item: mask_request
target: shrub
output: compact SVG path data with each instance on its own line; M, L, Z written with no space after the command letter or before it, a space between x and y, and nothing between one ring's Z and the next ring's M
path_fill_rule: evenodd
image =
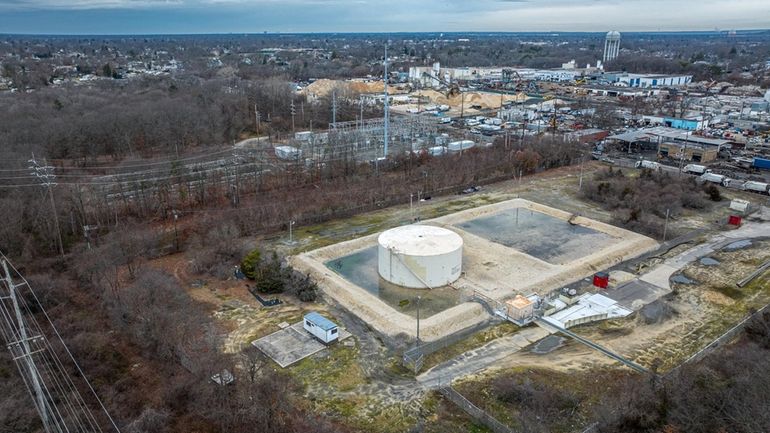
M246 277L252 280L256 280L257 276L261 262L261 253L259 249L255 249L245 256L241 263L241 270Z
M710 184L704 188L705 191L708 195L710 200L716 202L721 201L722 197L721 198L721 193L718 187L712 184Z

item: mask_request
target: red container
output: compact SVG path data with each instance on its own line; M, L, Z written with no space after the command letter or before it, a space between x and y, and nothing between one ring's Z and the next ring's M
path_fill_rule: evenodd
M742 221L742 217L737 215L730 215L728 221L728 225L739 226L741 226Z
M594 275L593 280L593 285L600 288L606 289L608 286L609 280L609 276L608 274L603 272L599 272Z

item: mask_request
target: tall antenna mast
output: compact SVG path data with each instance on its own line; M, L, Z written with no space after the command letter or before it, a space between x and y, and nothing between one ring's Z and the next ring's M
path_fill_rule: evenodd
M388 158L387 157L388 153L388 149L389 117L389 106L388 83L388 42L386 39L385 50L384 73L384 157Z

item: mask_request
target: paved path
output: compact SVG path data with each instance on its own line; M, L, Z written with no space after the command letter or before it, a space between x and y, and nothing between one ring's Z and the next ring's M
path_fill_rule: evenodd
M607 292L608 296L629 307L637 310L663 296L671 291L669 280L672 275L694 261L738 240L770 237L770 224L747 222L739 229L723 232L713 236L706 242L693 247L663 262L644 275ZM479 348L463 353L455 358L438 365L417 376L417 382L427 389L435 389L448 384L451 380L479 372L490 367L509 356L549 335L549 331L539 327L530 327L521 330L513 335L499 338Z
M770 236L770 224L766 224L747 222L741 227L732 231L728 231L712 236L709 241L695 246L683 252L676 256L666 260L639 278L639 280L670 291L671 287L669 281L671 276L696 260L714 252L729 244L738 240L760 238Z
M476 373L489 367L509 356L549 335L549 332L539 327L529 327L521 330L513 335L498 338L479 348L464 353L455 358L438 365L417 376L417 380L424 388L433 389L445 386L453 379Z

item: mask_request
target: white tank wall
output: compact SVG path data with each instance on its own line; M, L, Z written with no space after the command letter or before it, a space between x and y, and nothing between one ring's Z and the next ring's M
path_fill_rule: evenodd
M457 280L460 276L462 269L462 239L451 231L430 226L428 230L434 232L432 237L429 233L419 233L423 229L415 226L410 226L398 232L399 228L394 232L396 241L394 246L394 236L385 235L387 239L380 239L378 246L378 271L380 276L387 281L396 285L409 288L429 288L444 286ZM415 244L407 239L414 239L414 235L419 239ZM435 233L436 229L445 233ZM445 242L448 234L449 241Z
M462 269L462 252L463 240L458 234L448 229L429 225L408 225L384 231L378 238L378 273L386 281L395 285L410 288L429 288L444 286L458 279Z

